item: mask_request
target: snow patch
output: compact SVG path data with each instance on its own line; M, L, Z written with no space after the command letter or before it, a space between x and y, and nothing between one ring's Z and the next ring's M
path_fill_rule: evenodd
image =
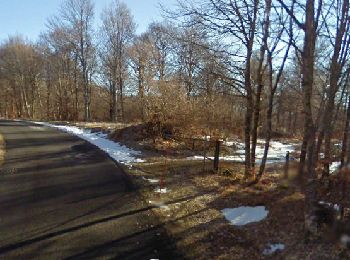
M332 162L329 167L329 172L332 173L333 173L339 169L341 165L341 162Z
M59 130L76 136L87 141L96 146L108 154L112 158L117 161L126 165L130 165L132 163L144 162L142 159L136 158L141 155L141 152L133 150L127 147L116 142L112 141L107 138L107 134L100 132L91 132L91 130L77 127L73 126L55 125L44 122L33 122L37 124L48 127L55 128Z
M350 236L346 234L343 234L340 239L340 241L343 246L347 248L350 244Z
M151 204L157 207L158 208L165 210L170 210L170 207L165 204L163 203L165 202L159 201L154 201L150 200L149 203L150 204Z
M321 205L325 205L329 207L329 208L333 208L335 211L339 212L340 210L340 205L327 202L321 201L319 201L318 204Z
M153 190L155 191L153 192L160 193L164 194L169 192L170 191L166 188L161 188L159 187Z
M285 249L285 245L280 243L276 243L278 244L269 244L263 251L263 255L271 255L278 251L281 251Z
M233 208L226 208L222 210L222 212L224 216L227 220L231 222L232 225L241 226L254 222L258 222L266 218L268 214L268 210L266 210L265 206L259 206L253 207L241 206L243 207Z
M267 158L267 163L271 163L283 161L285 160L286 154L288 152L295 152L295 144L288 143L284 143L277 141L272 141L271 140ZM232 146L238 149L235 151L233 155L229 155L218 158L222 161L241 162L245 162L245 155L244 144L240 142L236 141L225 141L223 145ZM256 163L261 163L262 158L264 153L264 140L260 139L257 141L256 154ZM203 156L195 156L187 158L190 160L203 160ZM214 157L207 157L211 160L214 160Z
M142 179L149 182L150 183L154 184L155 183L159 183L159 180L157 179L151 179L144 177L142 177Z

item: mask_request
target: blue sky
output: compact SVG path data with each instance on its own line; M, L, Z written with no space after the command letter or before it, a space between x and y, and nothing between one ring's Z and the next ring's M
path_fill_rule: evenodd
M58 8L63 0L0 0L0 41L7 39L9 35L19 34L30 40L35 41L40 33L45 30L45 26L47 18L57 13ZM169 7L176 4L176 0L123 0L129 6L137 24L138 24L138 33L144 31L150 22L160 20L162 19L161 14L158 8L158 4L161 3ZM92 0L95 4L95 18L96 26L99 24L100 14L103 8L109 4L112 0Z

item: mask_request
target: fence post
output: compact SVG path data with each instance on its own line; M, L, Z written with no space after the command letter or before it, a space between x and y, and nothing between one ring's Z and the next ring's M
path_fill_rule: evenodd
M286 160L284 170L284 178L287 179L288 179L289 167L289 163L290 155L289 151L287 151L286 156Z
M214 157L214 171L217 172L218 172L219 168L219 162L220 148L221 142L218 140L216 140L215 152Z

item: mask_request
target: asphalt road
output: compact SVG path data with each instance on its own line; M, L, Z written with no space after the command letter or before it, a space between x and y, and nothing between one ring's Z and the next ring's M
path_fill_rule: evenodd
M47 127L34 125L26 122L0 121L0 131L5 137L7 151L5 159L5 163L0 171L0 259L180 259L175 250L171 241L150 210L149 206L143 202L137 192L130 190L129 184L125 175L116 164L101 151L84 141L72 136Z

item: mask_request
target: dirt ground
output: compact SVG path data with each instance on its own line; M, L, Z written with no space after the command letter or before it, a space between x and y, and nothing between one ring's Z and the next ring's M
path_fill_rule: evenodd
M346 252L342 251L336 243L322 239L317 239L305 244L304 225L304 196L292 182L287 182L281 178L283 170L282 165L272 165L268 167L266 175L258 185L248 187L241 183L243 166L239 164L221 164L221 174L215 174L202 168L204 163L182 160L168 160L164 159L157 162L139 164L134 166L131 173L135 178L146 201L155 207L154 210L164 223L168 231L174 238L179 249L190 259L350 259ZM232 208L242 206L262 206L266 206L268 213L267 218L259 222L248 224L244 226L233 226L223 217L221 210L225 208ZM263 252L269 244L284 244L286 248L271 255L264 255ZM159 193L160 188L167 189L167 193ZM230 176L224 176L228 168L231 172Z

